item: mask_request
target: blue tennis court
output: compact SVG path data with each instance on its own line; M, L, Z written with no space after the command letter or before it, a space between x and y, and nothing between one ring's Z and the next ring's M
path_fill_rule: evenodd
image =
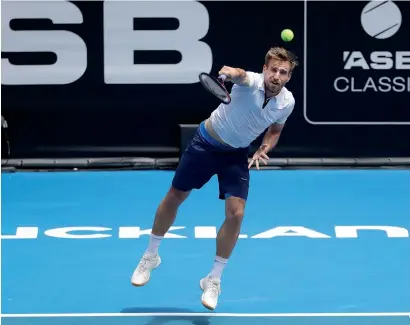
M2 174L2 291L1 312L3 325L95 324L102 325L222 324L327 325L410 325L410 170L270 170L251 172L251 187L241 237L222 278L222 293L217 309L212 313L201 306L199 281L211 268L215 252L215 235L224 218L224 202L219 200L217 181L215 177L202 190L194 192L181 208L177 219L160 248L162 263L146 287L136 288L130 284L130 277L146 246L156 208L169 186L173 175L173 171L119 171L23 172Z

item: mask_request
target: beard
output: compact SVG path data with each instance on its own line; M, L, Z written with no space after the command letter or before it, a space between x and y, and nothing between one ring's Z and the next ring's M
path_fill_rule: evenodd
M274 93L276 93L280 91L281 90L281 86L280 83L277 83L275 84L270 81L269 80L266 84L265 82L265 86L269 92Z

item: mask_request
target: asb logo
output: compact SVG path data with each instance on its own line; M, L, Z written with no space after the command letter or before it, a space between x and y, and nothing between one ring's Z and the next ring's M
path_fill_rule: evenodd
M306 50L305 61L305 101L304 114L307 121L312 124L335 125L410 125L410 111L407 104L410 91L410 30L404 27L410 20L410 4L405 1L385 1L375 0L367 3L358 2L332 1L330 5L326 2L307 2L306 9L308 14L307 31L305 41ZM322 98L325 93L325 98L332 101L332 109L325 111L313 105L307 109L310 99ZM329 25L329 32L323 32L323 25ZM323 12L329 12L324 17ZM320 40L316 36L321 35Z
M196 1L106 1L101 2L101 13L102 25L91 29L95 34L88 37L88 24L92 24L93 20L88 22L86 18L92 18L86 10L82 13L80 4L67 1L2 1L1 21L2 27L2 85L64 85L73 83L82 78L88 68L90 60L103 61L103 75L105 84L188 84L197 83L199 72L210 72L213 62L213 55L210 46L201 40L207 35L210 24L209 12L204 5ZM55 61L48 64L34 64L29 60L23 64L15 64L11 59L15 53L52 53L55 57ZM180 61L166 64L139 62L139 58L145 53L163 53L162 58L167 58L169 52L178 52L182 55ZM175 29L160 29L157 22L166 19L175 19L178 23ZM101 53L90 50L86 40L101 38ZM151 21L151 27L147 29L144 25L143 21ZM48 28L44 26L43 21L48 21ZM103 57L96 59L95 54ZM25 22L22 28L21 22Z
M355 69L366 70L380 70L389 73L378 78L368 77L364 83L355 81L363 79L361 75L349 77L343 76L335 79L334 84L334 89L339 92L410 92L410 77L400 76L391 76L389 72L396 70L410 70L410 51L406 51L402 50L393 52L389 50L389 45L385 49L371 52L365 51L343 51L342 57L344 64L344 70L351 70ZM372 37L378 39L385 39L393 37L398 31L401 25L402 19L401 11L395 3L391 1L386 1L382 2L375 0L367 4L363 9L361 16L361 24L366 33Z
M361 22L362 26L366 33L372 37L379 39L384 39L392 37L399 29L401 25L402 21L402 15L400 10L398 6L392 1L372 1L365 6L362 12L361 17Z

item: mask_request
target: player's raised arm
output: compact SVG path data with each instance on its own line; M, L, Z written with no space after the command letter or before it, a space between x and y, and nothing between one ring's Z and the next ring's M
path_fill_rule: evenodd
M236 68L227 66L223 66L219 72L219 76L223 74L227 76L226 81L230 81L235 84L242 86L251 86L251 81L248 74L247 75L246 71L240 68Z

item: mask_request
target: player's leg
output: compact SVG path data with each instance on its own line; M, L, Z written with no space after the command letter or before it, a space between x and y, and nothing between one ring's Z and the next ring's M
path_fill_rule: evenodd
M220 284L223 271L236 245L239 236L244 215L249 186L249 171L247 165L247 152L241 152L233 154L227 159L227 163L218 174L220 193L220 198L225 200L225 219L218 233L216 243L216 254L213 266L208 276L201 280L201 287L204 291L201 299L204 306L212 310L216 307L220 291Z
M223 261L227 261L230 257L237 242L239 236L245 209L246 200L240 197L231 196L226 199L225 204L225 219L218 233L217 238L217 242L216 257ZM217 270L211 270L211 276L221 278L222 273Z
M188 196L192 189L198 189L208 182L211 177L216 173L216 169L217 164L214 158L214 154L210 149L212 148L206 143L198 130L197 132L183 155L175 173L171 187L157 208L153 224L148 246L132 276L131 283L135 286L143 286L150 280L151 271L159 266L161 262L158 252L161 243L166 233L175 221L178 209Z
M157 208L152 228L148 246L145 253L153 254L157 255L160 244L165 235L175 221L178 209L185 200L189 195L191 191L181 191L172 186L171 186L164 198L162 200Z
M175 220L178 208L183 203L190 193L192 189L199 189L209 181L212 176L216 173L219 166L213 145L208 142L206 133L203 122L196 132L192 140L185 151L182 157L174 176L170 190L162 201L157 210L152 231L152 235L159 237L163 237Z
M167 193L160 203L156 211L152 229L151 235L158 238L162 238L170 228L174 222L177 214L178 209L185 200L189 195L191 191L190 190L184 191L179 190L172 186L171 186ZM157 247L149 246L147 250L152 253L157 253Z
M245 204L245 200L239 197L230 196L226 201L226 218L217 235L217 248L213 266L207 277L201 279L200 284L203 291L201 299L202 304L207 308L211 310L215 309L217 305L219 296L221 292L221 281L222 273L235 246L240 233L241 226L244 214Z
M152 235L159 238L163 237L175 221L178 209L188 196L193 189L199 189L209 181L212 176L216 173L217 164L214 158L214 154L209 150L208 146L201 137L196 135L183 155L174 176L171 187L164 198L159 205L156 212L152 229ZM156 253L155 250L150 252Z

